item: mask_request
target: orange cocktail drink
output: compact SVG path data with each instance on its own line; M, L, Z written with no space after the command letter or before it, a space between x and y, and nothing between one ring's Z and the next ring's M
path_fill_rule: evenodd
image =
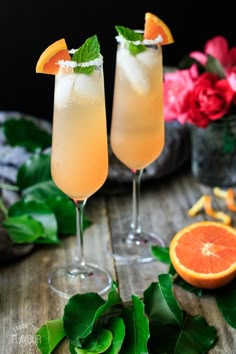
M111 135L111 143L114 154L130 169L140 170L146 167L156 159L161 153L164 146L164 136L163 97L163 75L162 52L162 47L153 46L147 47L147 50L135 56L131 55L125 43L118 43L116 63L116 71L114 91L113 109Z
M89 75L72 72L64 72L63 69L56 75L55 82L54 104L53 127L52 153L51 170L53 179L56 184L62 191L73 199L83 199L87 198L97 191L103 184L107 176L108 170L108 157L106 131L106 116L104 100L103 69L99 68Z

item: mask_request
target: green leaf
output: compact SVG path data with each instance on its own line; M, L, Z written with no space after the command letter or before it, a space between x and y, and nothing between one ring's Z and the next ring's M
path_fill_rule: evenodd
M216 331L215 327L208 325L205 319L201 316L193 316L186 315L182 326L165 324L155 321L150 323L150 331L151 335L150 340L148 344L149 353L152 354L160 353L191 354L203 354L208 352L213 346L216 341L217 337Z
M64 313L63 317L64 327L66 334L73 345L76 346L80 345L82 338L86 338L92 331L96 320L115 305L121 304L121 300L119 294L115 290L111 290L108 295L108 300L106 301L97 294L95 293L77 294L71 297L66 305L64 309Z
M121 26L115 26L115 28L120 36L121 36L125 39L132 42L139 41L143 41L143 36L142 34L131 29L127 27Z
M111 331L100 327L100 328L93 332L83 340L81 341L82 349L86 349L86 352L90 352L101 353L105 352L110 346L112 342L113 336ZM79 351L81 350L80 349L75 349L79 354L84 352Z
M132 301L133 307L126 307L123 312L123 316L125 325L126 332L124 342L122 346L121 353L137 354L138 353L148 353L147 348L147 342L150 336L149 332L149 328L148 319L145 313L144 308L144 304L136 295L132 295Z
M169 247L153 246L151 246L151 251L153 256L158 260L164 263L169 264L171 263L169 253Z
M12 146L20 146L24 147L27 151L32 152L38 151L50 146L51 144L51 134L50 134L36 126L35 122L22 118L20 119L10 118L3 123L3 131L5 135L8 144Z
M33 200L29 201L20 200L12 205L9 209L8 212L9 217L24 216L22 215L29 216L42 224L43 228L43 233L40 235L41 237L37 239L37 243L58 243L57 232L57 224L55 216L49 207L44 203L40 201ZM35 241L36 243L36 238Z
M98 39L96 35L94 35L86 40L83 45L79 48L77 50L73 55L72 60L78 63L85 63L96 59L99 58L100 54L100 45ZM75 72L80 73L89 74L95 70L96 66L92 65L92 66L85 67L79 66L75 67L74 70Z
M120 36L121 36L126 40L129 42L128 45L128 47L130 54L134 55L134 56L146 50L146 46L140 43L138 44L133 42L139 41L142 42L143 40L143 35L140 33L129 28L122 26L115 26L115 28Z
M231 327L236 328L236 308L235 304L236 294L236 280L234 280L226 286L219 289L216 293L216 300L218 307L222 314L225 320Z
M176 324L181 325L183 322L183 312L175 298L173 294L172 287L172 276L169 274L160 274L158 283L153 283L145 290L144 295L145 310L151 321L157 321L164 324Z
M23 190L22 194L25 200L33 200L35 199L43 202L47 202L47 201L52 198L63 197L61 198L66 197L68 198L55 184L52 180L49 180L41 183L37 183Z
M57 319L49 321L47 323L40 328L39 329L36 333L36 340L37 346L41 353L44 354L49 354L53 352L53 351L65 336L65 333L63 327L63 323L62 319Z
M125 327L123 319L119 317L114 317L110 319L108 326L109 330L111 330L111 331L113 335L113 340L110 347L108 349L105 353L108 354L119 354L121 348L124 340L125 334Z
M21 215L23 216L9 217L2 222L3 225L7 231L12 241L16 243L22 244L27 243L31 243L38 239L38 238L44 234L44 232L42 224L28 215Z
M180 286L184 289L190 292L195 294L196 296L201 297L206 293L206 290L204 289L193 286L185 281L184 279L179 276L175 278L174 283L179 286Z
M226 77L225 71L223 67L220 62L216 58L211 56L212 55L208 55L208 59L205 68L206 71L217 75L218 77L222 79Z
M189 354L196 354L207 353L213 346L217 338L216 328L213 326L209 326L206 321L202 316L198 315L193 317L191 316L186 316L184 323L184 325L179 334L179 337L175 347L175 353L178 354L188 353Z
M19 186L20 190L23 190L33 185L43 184L46 181L51 180L50 163L50 155L48 154L34 154L34 155L27 159L25 163L20 166L17 173L17 185Z
M137 45L131 42L128 47L130 54L134 55L134 56L145 51L146 49L146 47L145 46L141 44Z
M46 199L46 203L56 216L58 228L58 233L62 235L75 235L76 233L76 209L74 204L72 200L65 196L61 195L57 195L52 198L48 199ZM85 217L84 216L83 225L83 230L84 230L91 226L92 222Z

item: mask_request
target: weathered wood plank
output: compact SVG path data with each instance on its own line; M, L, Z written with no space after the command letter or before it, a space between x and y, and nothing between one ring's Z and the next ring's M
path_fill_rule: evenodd
M48 276L54 267L72 259L75 251L75 237L64 238L62 246L40 246L24 258L7 265L2 265L0 272L0 313L1 317L0 336L0 353L13 354L37 353L34 336L35 330L47 321L62 316L64 306L67 300L59 297L50 290L47 283ZM114 279L118 281L121 296L125 301L129 301L132 294L142 296L143 292L153 281L157 281L158 274L168 271L167 266L157 261L148 264L138 265L116 265L108 251L112 246L112 238L117 231L123 231L129 226L131 215L131 191L132 187L127 185L120 194L107 194L98 193L89 199L85 208L85 215L94 223L85 233L85 245L89 259L106 267L111 273ZM207 219L206 214L201 214L194 219L187 217L187 211L194 202L204 193L212 193L212 189L199 184L187 173L183 175L179 172L179 175L161 180L145 181L141 187L141 217L143 229L156 232L164 239L167 246L174 235L179 229L195 221ZM209 324L213 325L218 329L219 340L216 345L209 353L214 354L232 354L236 352L236 330L227 325L217 307L214 298L210 296L198 297L176 286L174 290L177 298L184 310L193 315L200 314L204 316ZM56 352L61 354L68 353L67 343L63 344ZM214 200L216 207L225 208L224 200ZM232 214L235 226L235 215Z

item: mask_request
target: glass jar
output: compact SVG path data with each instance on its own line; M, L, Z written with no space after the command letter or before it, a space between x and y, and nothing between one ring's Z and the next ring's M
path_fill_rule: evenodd
M193 176L197 178L202 183L211 186L227 187L236 185L236 116L229 116L216 121L214 121L205 128L199 128L193 125L190 127L191 135L191 167Z

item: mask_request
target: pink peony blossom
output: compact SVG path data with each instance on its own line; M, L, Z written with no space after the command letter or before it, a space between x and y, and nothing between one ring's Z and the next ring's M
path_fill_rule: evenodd
M189 56L196 59L202 66L200 74L196 64L192 65L189 69L179 70L175 72L165 74L164 79L164 112L166 121L177 120L183 124L188 122L202 128L206 127L212 122L227 116L236 114L236 46L229 49L228 41L222 36L216 36L205 43L204 52L196 51L191 52ZM217 60L208 62L209 55ZM202 69L205 70L202 74Z
M198 77L198 73L196 65L193 65L190 69L184 70L178 70L174 72L165 73L164 80L164 113L166 121L171 121L177 119L182 123L185 123L188 117L188 112L189 108L188 103L188 95L194 87L194 83Z

